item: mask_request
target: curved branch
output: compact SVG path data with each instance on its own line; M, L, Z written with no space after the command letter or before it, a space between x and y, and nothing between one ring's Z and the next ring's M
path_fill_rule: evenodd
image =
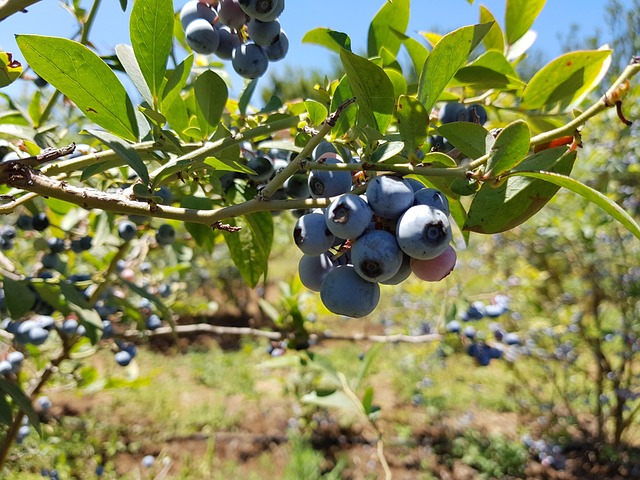
M39 2L41 0L0 0L0 22L12 15L19 12L24 12L26 8L34 4Z

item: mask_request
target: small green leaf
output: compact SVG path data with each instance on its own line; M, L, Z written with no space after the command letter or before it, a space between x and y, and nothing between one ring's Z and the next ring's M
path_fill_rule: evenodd
M487 51L494 50L503 53L505 49L505 44L504 35L500 26L491 12L484 6L480 4L480 22L481 24L493 22L493 25L483 40L484 45Z
M405 95L401 95L398 99L396 114L400 135L409 153L415 152L425 141L427 137L427 129L429 122L429 113L424 107L422 103L414 97Z
M303 102L309 115L309 119L312 125L317 126L321 124L326 120L328 113L327 108L322 104L316 101L312 100L307 100Z
M557 173L542 171L518 171L508 176L522 176L539 179L553 184L557 186L566 188L583 197L601 208L619 222L640 240L640 225L623 209L611 199L603 194L571 177Z
M323 46L334 52L339 53L343 48L351 52L351 41L348 35L342 32L335 31L328 28L319 27L311 30L306 33L302 39L302 43L308 43Z
M342 112L332 130L334 136L340 138L356 125L358 109L355 104L351 104ZM344 76L340 81L332 97L330 109L334 111L345 101L354 97L354 95L347 76Z
M446 35L439 40L425 62L418 85L418 98L423 104L427 111L431 110L440 96L456 73L465 63L471 53L478 45L493 25L489 23L462 27Z
M486 173L492 177L497 177L510 170L521 162L526 156L529 150L531 133L528 124L522 120L517 120L503 129L496 138L489 157L486 168Z
M140 156L131 143L108 132L96 130L87 130L88 133L95 137L115 152L136 172L145 185L149 185L149 176L147 167Z
M217 129L225 106L228 98L228 89L226 84L222 78L212 70L206 70L196 78L194 87L196 100L198 121L201 129L205 134L206 138L209 138L213 132Z
M236 232L223 232L224 237L230 253L231 258L245 281L251 288L255 287L260 279L267 276L268 262L274 236L273 215L269 212L259 212L234 218L228 223L232 226L241 228ZM229 193L229 199L231 203L239 203L247 200L236 190ZM253 192L245 192L246 197L250 197Z
M250 175L256 175L256 172L249 168L245 165L237 161L227 160L220 159L215 157L207 157L204 161L205 164L211 167L215 170L235 172L244 173Z
M113 134L134 141L138 140L138 125L134 107L125 89L109 66L98 56L82 44L63 38L34 35L17 35L16 40L29 66L44 79L73 101L89 119Z
M391 142L386 142L377 147L369 159L370 163L376 163L383 162L386 160L391 159L405 150L405 146L403 142L393 141L389 141Z
M126 11L127 5L127 1L129 0L119 0L120 5L123 12Z
M181 63L177 65L175 69L170 73L162 95L162 100L163 106L165 103L169 104L177 98L182 90L184 88L191 73L194 60L193 54L189 54Z
M212 252L215 245L216 234L211 227L206 225L186 222L185 227L199 246L209 252ZM181 201L180 205L184 208L203 210L210 210L213 206L213 201L209 198L193 196L185 196Z
M386 73L390 80L393 86L394 92L394 98L397 98L401 95L407 94L408 87L407 82L403 74L399 70L392 68L383 68L384 72Z
M449 156L443 153L439 152L430 152L425 154L421 161L422 164L429 165L435 165L447 167L456 167L457 165L455 161Z
M401 32L398 31L392 28L393 33L400 39L412 62L413 67L417 76L419 75L429 54L429 52L425 45Z
M346 410L350 410L356 412L358 407L350 397L340 390L336 390L329 394L323 395L316 391L304 395L299 399L303 403L311 404L323 407L338 408Z
M563 106L567 106L581 98L596 86L602 78L611 60L611 50L593 50L589 51L578 51L565 54L553 60L535 74L523 92L520 109L533 110L553 107L556 103L561 102Z
M174 18L172 0L136 0L133 5L130 18L130 36L134 53L153 98L150 106L156 107L159 99L167 62L172 47Z
M3 279L3 288L5 292L5 299L7 308L10 314L13 319L19 319L32 309L31 308L35 305L36 297L26 283L13 280L5 276Z
M153 106L153 97L141 71L133 50L131 46L123 44L118 44L115 48L116 55L122 66L130 79L142 97L142 98L149 106Z
M487 234L503 232L523 223L540 210L557 192L559 187L546 181L520 176L510 176L498 186L494 185L490 182L485 182L475 196L468 212L464 230ZM571 172L576 156L576 152L567 152L567 148L553 148L530 156L515 167L513 173L517 171L550 171L567 175Z
M245 115L248 106L258 83L258 79L256 78L247 83L238 101L238 107L241 115Z
M502 53L494 50L491 50L481 55L475 60L468 65L460 69L455 76L456 81L464 85L487 89L490 88L522 88L526 85L519 77L515 70Z
M393 30L399 31L404 33L408 27L410 12L410 0L395 0L392 2L385 2L373 19L369 27L368 36L367 52L369 57L374 57L379 55L382 48L388 50L394 57L398 52L402 43L398 36L394 34Z
M523 36L529 30L544 7L546 0L507 0L506 6L505 19L506 38L509 45L513 44Z
M12 54L6 52L0 51L0 88L4 87L14 82L21 75L22 71L22 67L20 63L12 58Z
M7 401L4 395L0 395L0 424L9 425L11 424L13 419L12 414L11 407Z
M14 404L26 414L30 423L36 430L41 435L41 426L38 414L35 411L29 398L20 388L17 384L3 377L0 377L0 391L9 396L13 400Z
M481 157L488 153L493 146L495 140L492 134L481 125L470 122L451 122L453 123L444 124L438 127L438 132L465 155L472 159L476 159Z
M365 414L369 415L372 411L372 404L373 400L374 390L372 386L370 386L366 388L366 389L362 399L362 406Z
M394 109L395 98L393 85L389 78L382 68L364 58L342 49L340 55L346 73L353 93L356 98L356 102L359 107L360 117L366 125L376 129L381 133L385 132L391 121Z

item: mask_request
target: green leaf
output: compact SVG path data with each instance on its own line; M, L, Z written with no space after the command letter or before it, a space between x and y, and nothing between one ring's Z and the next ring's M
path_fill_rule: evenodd
M509 45L513 44L523 36L531 27L545 5L546 0L507 0L506 6L505 19L506 38Z
M429 54L429 52L425 45L401 32L398 31L392 28L393 33L400 39L411 60L417 77L419 75Z
M133 5L130 18L130 36L134 53L142 73L154 100L149 105L156 107L160 96L161 87L164 81L167 61L172 47L174 19L172 0L136 0Z
M96 130L87 130L88 133L95 137L115 152L136 172L145 185L149 185L149 176L147 167L140 156L131 143L108 132Z
M446 35L439 40L428 57L422 70L418 86L418 98L423 104L427 111L431 110L440 96L456 73L465 63L471 53L478 45L491 28L493 24L477 24L479 25L465 26Z
M212 70L206 70L196 78L194 88L197 108L196 109L199 125L206 138L209 138L213 132L217 129L225 106L228 98L228 89L226 84L222 78Z
M451 122L453 123L444 124L438 127L437 131L466 156L472 159L476 159L485 155L493 146L495 140L492 134L483 127L482 125L470 122Z
M596 86L602 78L611 60L611 50L591 50L571 52L556 58L536 73L530 81L524 91L522 97L521 109L530 110L540 109L544 107L549 108L560 102L563 106L567 106L579 100Z
M351 41L349 36L342 32L332 30L328 28L319 27L311 30L306 33L302 39L302 43L308 43L323 46L334 52L339 53L343 48L351 52Z
M385 2L373 19L369 27L368 36L367 52L369 57L379 56L381 48L385 48L395 56L398 52L402 43L398 36L394 34L393 30L399 31L404 33L408 27L410 12L410 0L395 0L392 2Z
M510 170L521 162L527 155L530 145L530 137L531 133L528 124L522 120L517 120L503 129L497 137L491 150L491 154L486 165L486 173L492 177L497 177Z
M170 73L162 95L162 101L163 105L166 103L170 103L180 96L180 93L185 86L189 77L190 76L194 60L193 54L189 54L181 63L177 65L175 69Z
M485 182L475 196L468 212L464 230L487 234L503 232L523 223L540 210L558 191L559 187L546 181L520 176L510 176L497 186L489 182ZM576 156L576 152L568 152L566 148L556 148L542 151L527 158L514 168L513 172L520 171L550 171L556 173L567 174L571 172Z
M186 222L185 227L199 246L209 252L212 252L215 245L216 234L211 227L206 225ZM208 198L192 196L187 196L181 199L181 207L186 208L203 210L207 210L211 209L213 205L213 201Z
M449 156L443 153L439 152L430 152L425 154L421 161L422 164L429 165L435 165L447 167L456 167L457 165L455 161Z
M515 70L502 53L497 51L491 50L481 55L475 60L468 65L460 69L455 76L456 81L464 85L487 89L490 88L522 88L526 85L519 77Z
M118 44L115 48L116 55L128 76L144 100L149 106L153 106L153 97L145 80L133 50L131 46L123 44Z
M321 124L326 120L328 113L327 108L322 104L316 101L312 100L305 100L304 104L308 114L312 125L317 126Z
M340 390L337 390L327 395L320 394L316 391L303 395L299 400L303 403L311 404L323 407L338 408L355 412L358 410L358 407L350 397Z
M26 394L21 390L19 386L4 377L0 377L0 391L9 396L13 400L14 404L26 414L29 419L30 424L34 427L39 434L41 434L41 426L38 414L36 413L30 400Z
M221 159L214 157L207 157L204 161L205 164L211 167L215 170L224 171L236 172L243 173L250 175L256 175L256 172L251 169L245 165L235 160Z
M4 87L14 82L20 76L22 72L22 68L21 63L13 59L11 54L6 52L0 51L0 88Z
M247 83L238 101L238 107L241 115L245 115L252 96L256 88L258 83L258 79L256 78Z
M12 414L11 407L7 401L4 395L0 395L0 424L9 425L11 424L13 419Z
M480 22L481 24L493 22L493 25L483 40L483 43L487 51L494 50L504 53L505 48L505 41L503 32L493 14L484 6L480 4Z
M258 212L252 214L234 218L229 222L231 226L240 227L240 231L234 232L223 232L224 237L232 259L246 283L253 288L263 276L266 278L268 267L268 261L274 237L273 215L269 212ZM247 200L238 192L230 192L229 198L236 203ZM247 196L251 196L251 192L247 192Z
M427 129L429 122L429 113L424 107L422 103L414 97L405 95L401 95L398 99L396 114L400 135L409 153L415 152L425 141L427 137Z
M403 142L392 141L386 142L377 147L371 156L369 160L372 163L384 162L386 160L391 159L405 150L405 146Z
M31 308L35 305L36 297L26 283L13 280L5 276L3 279L3 287L5 294L5 299L7 308L10 314L13 319L19 319L32 309Z
M16 40L29 66L44 79L73 101L89 119L115 135L134 141L138 140L138 125L134 107L125 89L109 66L93 52L79 43L63 38L34 35L17 35Z
M542 171L518 171L508 176L522 176L539 179L553 184L557 186L566 188L583 197L601 208L619 222L640 240L640 225L623 209L611 199L603 194L571 177L557 173Z
M332 130L333 135L337 137L341 137L348 132L351 128L355 126L357 119L358 110L355 104L351 104L342 112ZM333 113L344 101L345 101L354 97L354 95L347 76L344 76L340 81L332 97L330 108Z
M362 406L365 413L365 414L369 415L371 413L372 409L372 404L373 400L374 390L372 386L370 386L366 388L366 389L362 399Z
M392 68L383 68L384 72L386 73L390 80L393 86L394 92L394 98L398 98L399 96L407 93L408 87L407 82L404 76L401 72L396 69Z
M356 102L359 107L360 116L366 125L376 129L381 133L385 132L391 121L394 109L395 98L393 84L383 69L366 59L343 49L340 53L341 60L350 84L352 91L356 98Z
M127 0L119 0L120 5L123 12L126 11L127 5Z

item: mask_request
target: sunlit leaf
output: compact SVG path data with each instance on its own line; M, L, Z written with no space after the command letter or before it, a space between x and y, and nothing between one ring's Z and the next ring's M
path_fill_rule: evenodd
M505 18L506 39L508 44L512 45L524 35L531 27L546 3L546 0L507 0Z
M366 125L376 129L381 133L385 132L391 121L394 108L394 87L384 70L370 61L346 50L342 49L340 55L344 67L353 93L356 99L360 114Z
M22 71L22 67L20 63L12 58L12 54L6 52L0 51L0 88L4 87L10 84L16 80L21 75Z
M381 49L384 48L395 56L398 52L402 43L400 39L394 34L393 29L405 33L409 22L410 10L410 0L395 0L392 2L385 2L373 19L369 27L368 36L367 52L369 57L373 57L379 55Z
M302 43L308 43L323 46L334 52L339 53L341 49L345 49L351 51L351 41L348 35L342 32L335 31L328 28L319 27L309 31L302 37Z
M406 147L408 152L414 152L425 142L427 135L427 129L429 122L429 113L424 107L421 102L414 97L405 95L401 95L398 100L396 111L398 126L401 137Z
M486 167L487 173L494 177L500 176L501 174L510 170L520 163L526 156L529 150L530 142L530 130L528 124L522 120L517 120L504 128L496 138Z
M431 110L440 96L456 73L466 62L470 54L479 44L490 29L493 24L480 24L460 28L442 37L433 49L426 61L420 77L418 88L418 98L423 104L427 111Z
M89 119L113 134L134 141L138 139L138 126L135 109L125 89L109 66L94 53L82 44L63 38L34 35L17 35L16 40L29 66L44 79L73 101Z

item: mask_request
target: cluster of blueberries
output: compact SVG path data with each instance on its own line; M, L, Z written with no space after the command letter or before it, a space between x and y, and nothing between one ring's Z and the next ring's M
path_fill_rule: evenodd
M224 60L231 60L233 68L240 76L250 79L258 78L267 71L269 63L282 60L288 52L289 42L286 34L281 28L278 18L284 10L285 0L189 0L180 11L180 20L185 33L186 42L194 52L205 55L213 54Z
M486 109L481 105L477 104L473 104L467 107L462 104L454 102L447 102L439 111L439 119L442 124L457 122L470 122L484 125L488 119ZM428 139L432 150L436 151L447 152L454 148L443 136L433 136Z
M446 333L460 334L468 343L466 348L468 354L474 358L479 366L489 366L491 359L502 359L504 352L504 346L520 346L522 342L518 334L514 332L506 332L500 323L494 322L488 325L494 339L502 344L496 346L487 344L485 340L486 335L470 325L463 328L461 322L479 321L488 318L494 319L501 316L509 311L509 297L500 294L494 296L491 303L486 305L480 301L473 302L459 316L460 320L451 320L445 326Z
M361 317L372 313L380 300L380 284L397 285L405 280L413 273L424 281L439 281L451 272L456 262L456 252L450 244L452 237L448 201L443 193L436 189L428 188L417 180L391 175L377 175L368 181L365 193L360 195L351 192L353 184L351 172L344 170L311 170L306 182L312 198L335 198L327 208L313 210L299 217L294 228L293 239L303 255L299 262L298 270L301 281L308 289L319 292L323 303L331 312L352 317ZM339 164L344 160L335 152L322 152L326 147L321 144L312 155L316 163Z

